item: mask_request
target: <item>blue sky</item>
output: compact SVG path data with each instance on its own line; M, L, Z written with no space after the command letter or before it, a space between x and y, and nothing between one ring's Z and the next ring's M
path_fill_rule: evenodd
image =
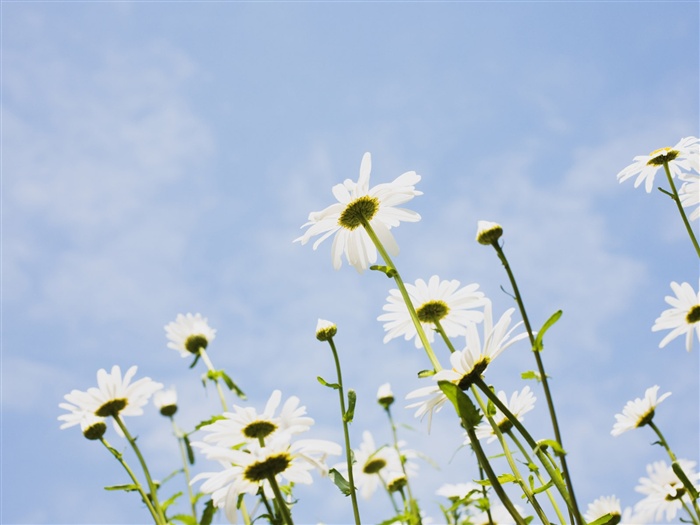
M656 419L679 456L698 461L698 348L688 355L679 339L660 351L661 335L650 331L673 281L697 284L698 266L673 204L661 195L616 182L615 174L637 156L698 133L698 2L237 3L2 2L2 523L32 524L143 523L148 518L134 495L107 493L102 486L126 482L119 466L98 444L86 442L76 429L58 430L58 404L70 389L93 386L97 369L138 364L140 374L179 388L181 426L191 426L217 409L215 395L202 391L198 372L167 347L163 327L179 313L201 312L219 332L209 355L247 391L251 403L261 408L274 388L299 396L316 422L314 437L342 440L335 394L319 386L315 377L333 377L331 354L312 337L318 316L336 322L345 383L358 391L359 403L352 433L357 444L366 428L382 443L390 435L374 396L379 384L390 381L398 398L420 385L415 373L429 365L425 356L403 340L382 344L381 310L391 283L379 274L332 269L328 242L316 251L292 243L309 213L332 203L331 186L356 176L364 151L373 153L372 183L388 182L407 170L419 172L422 195L409 204L424 218L394 231L402 252L395 260L406 281L432 276L479 283L499 314L512 304L500 288L507 280L493 252L474 241L477 219L495 220L505 227L505 245L535 325L560 308L565 314L548 335L545 354L580 503L615 493L626 507L639 499L633 489L649 462L665 458L646 429L611 438L613 415L653 383L674 394L658 409ZM440 472L422 463L417 491L429 515L438 518L435 491L442 482L462 482L476 475L473 460L461 450L459 428L446 410L438 416L430 433L398 402L395 418L415 428L402 436L441 466ZM298 523L345 523L351 520L351 506L326 479L299 490ZM177 467L169 458L177 450L167 425L151 410L131 423L160 477ZM502 390L521 388L519 373L534 367L526 345L504 352L486 378ZM379 493L361 508L365 521L380 521L392 511ZM549 438L543 404L527 420Z

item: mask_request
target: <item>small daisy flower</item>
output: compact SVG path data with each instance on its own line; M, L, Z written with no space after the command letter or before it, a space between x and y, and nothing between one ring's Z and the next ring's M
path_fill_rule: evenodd
M390 230L403 222L416 222L420 220L420 215L413 211L396 207L423 193L414 189L421 177L413 171L406 172L390 183L381 184L370 188L371 157L369 153L365 153L362 159L358 181L354 182L348 179L332 188L332 192L338 202L321 211L309 213L308 222L301 227L308 227L305 233L293 241L304 245L313 237L320 235L313 245L314 250L326 239L335 234L331 250L332 262L336 270L341 267L343 253L347 260L358 272L362 272L377 260L377 249L362 225L367 220L384 247L390 255L398 255L398 246Z
M174 415L177 411L177 394L175 388L173 387L166 390L160 390L154 393L153 400L155 406L163 416L170 417Z
M686 208L696 206L696 208L688 215L689 220L696 220L700 218L700 174L696 173L686 173L681 178L685 181L679 190L679 197L682 205Z
M389 408L393 403L395 398L393 392L392 392L390 383L384 383L378 388L377 395L377 400L380 405L385 408Z
M475 381L483 375L491 361L514 343L527 337L527 333L522 333L512 337L513 331L523 323L518 323L509 329L514 308L507 310L494 326L492 319L492 306L490 300L486 299L484 311L483 331L484 335L483 344L476 325L472 323L467 326L466 346L463 350L454 352L450 356L451 369L444 369L430 377L436 383L442 380L450 381L464 390L468 389ZM430 427L433 412L440 411L447 398L437 385L417 389L407 394L406 399L413 399L428 396L427 400L408 405L407 408L416 408L415 417L421 418L428 414Z
M647 466L647 477L640 478L640 483L634 490L647 496L635 505L634 510L644 519L650 519L657 523L661 520L664 513L666 522L674 519L678 511L683 508L683 504L689 505L691 501L686 489L671 467L663 461L658 461ZM678 463L692 484L698 488L697 483L700 477L694 470L696 462L680 459Z
M471 495L478 493L480 496L481 492L481 488L475 483L460 483L456 484L444 484L436 491L436 495L446 498L452 501L455 501L464 499Z
M320 341L327 341L331 339L335 336L337 332L337 328L336 324L326 320L319 318L317 322L316 333L316 338Z
M609 513L612 517L607 525L614 525L620 522L622 515L622 511L620 505L620 500L614 496L603 496L590 503L584 516L587 523L591 523Z
M262 413L258 414L255 408L233 405L234 412L224 412L223 418L201 428L207 435L202 439L207 443L213 443L219 447L235 447L245 443L257 442L261 439L266 439L275 433L285 432L291 435L308 431L315 421L306 415L306 406L299 406L300 400L295 396L291 396L283 405L278 416L274 414L280 404L282 396L281 391L275 390L271 395Z
M69 412L58 417L58 420L65 422L61 425L60 429L68 428L76 425L80 425L82 433L87 439L92 440L100 439L104 435L106 428L105 419L74 405L67 403L60 403L59 407Z
M700 143L697 138L692 136L681 139L674 147L665 147L656 150L647 155L633 157L634 162L618 173L617 180L621 183L628 179L636 176L634 187L639 187L644 181L646 193L650 193L653 187L655 175L659 168L663 168L665 162L667 162L672 177L678 177L685 171L696 169L697 159Z
M671 395L671 391L657 397L659 388L658 384L646 389L644 399L636 398L635 400L627 402L621 414L615 414L616 421L611 432L612 436L617 436L627 431L646 425L652 420L655 412L655 408L664 400Z
M209 326L206 318L204 318L198 313L194 315L187 313L186 315L178 314L175 321L165 326L166 336L170 341L167 346L172 349L177 350L183 358L187 357L192 354L198 354L201 349L206 349L209 343L215 338L216 330Z
M415 285L406 284L407 291L428 339L432 343L434 339L436 323L440 323L448 337L466 335L467 327L470 323L479 323L483 318L483 312L474 310L484 304L484 294L478 291L479 285L474 283L461 288L458 280L442 280L435 274L427 283L421 279L416 280ZM386 334L383 341L385 343L392 339L403 336L405 340L414 339L416 348L423 347L410 314L399 290L391 289L383 310L387 312L379 316L378 320L383 321Z
M676 297L666 295L665 300L672 308L663 311L652 326L652 331L671 330L660 342L659 347L662 348L678 336L685 334L685 341L686 351L691 352L694 336L700 339L700 292L696 293L690 284L686 282L679 284L673 281L670 286Z
M499 391L496 396L501 400L513 415L521 422L524 414L534 409L536 399L530 390L529 386L525 386L520 392L514 392L508 401L505 391ZM481 439L488 437L487 443L490 443L497 439L493 429L488 421L483 421L475 430L477 437ZM498 408L493 418L501 432L506 432L512 428L512 423L502 412ZM468 440L464 442L468 444Z
M497 241L502 236L503 232L502 226L494 222L479 220L477 224L477 229L476 240L481 244L486 245L490 245Z
M109 375L105 369L100 369L97 373L98 387L90 387L87 392L75 390L64 396L65 400L83 410L99 417L105 418L109 416L135 416L143 414L142 407L147 404L151 396L164 386L160 383L154 382L149 377L142 378L132 383L130 382L137 370L137 366L133 366L127 370L123 377L119 366L114 365Z

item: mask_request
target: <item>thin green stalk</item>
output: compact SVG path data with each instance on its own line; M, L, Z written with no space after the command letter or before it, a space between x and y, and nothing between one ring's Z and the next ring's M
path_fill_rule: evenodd
M190 482L191 478L190 474L188 457L183 436L184 435L177 425L173 417L169 416L175 435L178 441L179 448L183 465L183 471L186 479L186 483L193 517L197 520L196 501Z
M697 518L692 512L691 510L688 506L686 502L681 499L681 504L691 518L693 524L698 525L700 525L700 515L699 513ZM697 506L696 508L696 514L697 512Z
M403 474L406 480L406 484L409 500L410 512L416 519L417 525L421 525L422 523L420 512L417 502L413 497L408 476L405 467L405 460L401 453L398 442L397 429L391 413L390 406L385 406L385 410L389 419L392 433L394 448L399 456Z
M388 254L368 221L362 218L362 225L385 262L392 271L393 277L405 303L422 344L435 371L440 371L442 368L434 353L415 310L415 308L406 289L402 279L396 267Z
M664 169L670 186L672 190L672 198L676 204L686 229L692 242L698 256L700 258L700 246L692 228L682 205L681 201L668 165L668 160L664 160Z
M100 438L100 441L119 462L126 471L131 479L149 510L156 525L164 523L160 518L148 496L143 489L140 483L131 469L123 458L122 454L113 448L104 438Z
M390 500L395 513L397 516L400 514L400 510L386 482L382 476L377 472L376 474L379 478Z
M472 384L471 389L473 394L483 413L486 417L494 432L501 446L511 470L517 479L523 493L532 506L544 525L549 525L549 521L544 511L539 504L535 496L529 488L525 479L520 472L513 458L510 450L498 425L492 417L488 415L487 407L479 395L476 387Z
M348 423L346 420L345 396L343 386L341 368L337 350L332 337L327 339L331 348L336 368L338 388L345 443L346 459L348 470L348 480L350 487L350 493L353 509L354 517L356 525L361 525L361 521L360 517L356 491L354 480L352 460L352 450L350 442Z
M453 345L451 341L448 337L441 324L438 319L434 321L437 332L442 336L443 340L447 346L450 351L450 353L454 353L456 350Z
M492 244L508 275L519 310L525 326L536 361L544 392L548 408L556 441L563 447L563 443L552 397L540 352L535 349L535 337L514 275L503 250L497 240L494 240ZM560 459L562 467L562 471L567 487L573 507L572 510L574 519L578 525L585 523L579 510L565 457L562 455Z
M274 475L270 475L267 479L275 495L278 507L285 523L288 525L294 525L289 508L283 496L276 479Z
M220 400L222 407L224 412L229 411L224 392L220 384L218 379L214 379L214 381ZM200 348L199 354L210 372L215 373L216 371L209 357L204 348Z
M489 525L494 525L493 518L492 519L490 504L486 509L486 513L488 518ZM479 463L478 467L479 471L479 479L484 481L484 472L482 467ZM486 486L481 486L483 497L488 500L487 490Z
M136 455L142 468L148 484L153 505L162 523L166 523L167 521L158 499L156 486L153 481L146 463L136 443L136 441L131 435L118 414L112 416L122 431Z

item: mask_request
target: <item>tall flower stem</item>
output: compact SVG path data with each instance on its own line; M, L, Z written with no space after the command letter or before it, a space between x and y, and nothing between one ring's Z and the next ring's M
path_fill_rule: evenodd
M222 407L225 412L229 410L226 400L224 392L222 388L218 379L213 379L214 384L215 383ZM215 373L216 371L211 360L210 359L204 348L200 348L199 354L202 359L210 372Z
M343 386L341 368L337 350L332 337L327 339L332 351L336 368L337 376L337 380L345 443L346 459L348 470L348 480L350 487L350 493L353 509L354 517L356 525L361 525L359 510L353 472L353 466L352 449L350 444L349 429L349 424L346 418L345 396Z
M267 479L275 495L275 498L277 502L277 506L281 514L286 525L294 525L286 500L284 498L276 479L274 475L270 475Z
M700 246L681 203L680 198L668 165L668 160L664 160L664 169L670 186L672 190L672 194L671 197L676 204L686 229L697 254L700 258Z
M526 481L518 469L511 452L498 425L488 413L487 407L481 398L475 386L472 384L471 389L474 396L492 428L500 444L510 468L517 479L522 491L544 525L549 525L550 523L545 513L539 504L533 492L529 489Z
M137 457L141 466L147 481L149 488L151 500L161 522L159 523L166 523L167 521L163 511L158 500L157 491L157 487L153 481L146 463L141 452L136 443L136 440L131 435L118 414L114 414L113 417L126 438Z
M392 270L391 275L394 279L405 303L418 335L426 353L435 371L440 371L442 367L435 355L425 333L402 279L396 267L388 254L368 221L363 218L362 225L388 267Z
M123 458L122 454L113 448L104 438L100 438L100 441L119 462L128 474L152 516L156 525L164 524L165 522L161 520L159 515L148 496L143 489L143 488L133 472L129 466Z
M184 438L184 434L177 425L173 417L169 416L175 435L178 441L179 448L183 465L183 472L185 476L188 493L193 517L197 520L196 501L192 488L190 484L191 478L189 467L188 455L186 449Z
M456 350L454 346L444 330L439 320L435 320L434 322L436 329L436 331L440 334L451 353L454 353Z
M561 435L552 397L540 352L535 348L535 336L531 325L515 278L504 252L498 241L499 240L493 240L492 245L504 267L509 278L518 307L525 325L537 365L539 375L542 383L556 441L563 447ZM577 503L565 457L562 455L560 459L562 467L562 472L566 482L571 501L575 521L581 525L583 522Z

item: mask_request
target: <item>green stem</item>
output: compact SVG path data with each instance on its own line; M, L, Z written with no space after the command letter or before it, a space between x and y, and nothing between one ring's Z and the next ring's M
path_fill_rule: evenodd
M696 513L696 515L694 515L687 503L681 499L681 503L683 507L686 511L690 517L694 525L700 525L700 513L698 513L698 511L697 506L694 505Z
M450 353L454 353L456 350L451 341L448 337L441 324L438 319L434 321L437 332L442 336L443 340L447 346L450 351Z
M393 277L397 285L408 310L418 335L432 365L436 372L441 370L442 368L432 349L410 298L399 272L368 221L363 218L362 225L385 262L392 271Z
M222 407L224 412L230 411L229 410L224 393L224 392L217 378L212 381L215 383ZM200 348L199 354L210 372L215 373L216 371L209 357L204 348Z
M148 484L151 498L153 505L156 510L161 523L168 523L158 500L156 484L153 481L146 463L136 443L136 441L131 435L118 414L112 416L122 431L136 455L142 468Z
M406 486L408 494L410 511L416 521L414 522L418 525L422 524L419 507L413 496L408 475L405 468L405 459L401 453L399 445L396 426L389 406L386 406L385 408L391 427L394 447L399 457L403 474L406 480Z
M527 331L531 346L535 357L545 396L546 401L548 408L556 441L563 449L563 444L560 430L552 397L540 352L535 349L535 338L516 280L501 246L499 244L497 239L492 244L508 275L519 310ZM565 457L560 456L563 474L571 500L573 516L578 525L583 525L584 521L578 507Z
M525 479L520 472L513 458L510 450L498 425L492 417L488 415L487 407L479 395L476 387L472 384L471 389L474 396L492 428L500 444L510 468L517 479L521 489L544 525L549 525L549 521L545 513L539 504L535 496L529 488Z
M361 525L359 510L353 472L352 450L350 442L348 423L346 420L345 396L343 386L341 368L337 350L332 337L327 339L332 351L336 368L337 376L338 388L345 443L346 459L348 470L348 474L350 489L350 493L353 509L354 517L356 525Z
M156 525L164 523L161 519L153 506L151 501L133 472L124 459L121 453L114 449L104 438L100 438L100 441L119 462L126 471L131 479L149 510Z
M288 525L294 525L289 508L282 494L276 479L274 475L270 475L267 479L275 495L276 500L278 504L277 505L283 518L284 522Z
M173 417L171 415L170 418L174 433L177 438L183 465L183 471L186 479L186 483L193 517L197 520L196 501L190 482L191 478L189 468L189 462L184 439L184 435L177 425Z
M489 525L494 525L493 519L491 513L490 503L486 509L486 512L488 520ZM479 473L479 479L484 481L484 472L481 464L478 465ZM484 499L488 499L487 490L486 486L482 486L482 492Z
M672 190L672 198L676 204L686 229L697 254L700 258L700 246L692 228L682 205L681 201L668 165L668 161L664 159L664 167L668 182Z

